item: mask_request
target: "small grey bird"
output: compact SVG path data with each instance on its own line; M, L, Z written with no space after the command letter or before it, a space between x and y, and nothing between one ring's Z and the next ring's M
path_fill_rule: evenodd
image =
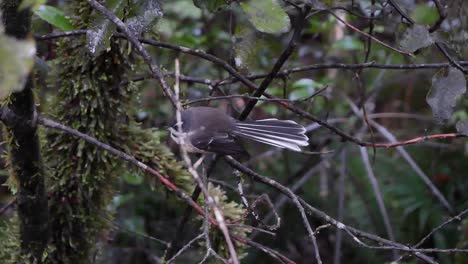
M300 146L308 146L308 137L305 135L306 129L302 126L291 120L266 119L251 121L238 121L220 110L212 107L193 107L181 112L181 132L178 131L178 125L175 119L169 129L172 139L178 144L184 144L184 148L189 152L205 153L210 152L225 155L240 156L248 154L238 140L238 138L244 138L281 148L286 148L295 151L301 151Z

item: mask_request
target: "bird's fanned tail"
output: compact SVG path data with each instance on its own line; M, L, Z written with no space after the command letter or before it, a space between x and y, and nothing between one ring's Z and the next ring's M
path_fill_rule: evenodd
M263 119L264 120L248 121L244 121L236 123L236 129L232 134L245 138L267 144L282 148L287 148L296 151L301 151L300 146L308 146L308 138L305 134L306 131L304 127L291 120Z

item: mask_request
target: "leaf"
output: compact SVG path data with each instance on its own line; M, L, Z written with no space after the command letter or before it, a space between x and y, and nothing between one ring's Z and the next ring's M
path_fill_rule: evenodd
M19 40L15 38L10 38L3 34L3 27L0 31L0 100L6 99L12 92L21 91L25 85L29 74L34 64L34 59L36 52L36 47L34 41L30 40Z
M261 32L272 34L284 33L290 31L291 25L289 17L278 2L277 0L250 0L241 2L240 5L243 10L247 15L249 20L256 29Z
M415 21L416 23L429 25L433 24L439 19L439 15L436 9L436 8L429 6L425 4L421 4L423 5L419 5L412 11L411 16Z
M228 5L230 1L222 0L193 0L194 5L201 9L206 9L211 12L216 12L221 10Z
M56 27L61 29L62 30L73 30L74 28L71 22L67 16L60 10L52 6L45 5L41 5L36 9L34 10L34 14L35 14L43 20Z
M23 0L19 6L18 8L19 10L23 10L27 8L36 9L42 5L46 3L46 0Z
M249 25L241 24L236 27L236 31L234 37L235 40L233 45L234 53L234 61L237 68L243 72L247 72L256 65L257 60L261 57L259 52L266 47L261 44L265 44L262 39L257 36L257 32Z
M143 181L143 176L137 173L133 173L129 172L122 175L122 179L127 183L133 185L140 185Z
M364 49L364 45L363 44L357 37L349 36L344 36L344 37L334 42L332 46L333 49L348 50L362 50Z
M315 92L317 88L324 86L319 83L311 79L305 78L297 80L293 83L291 88L294 90L289 94L289 99L294 100L305 98L309 96Z
M426 27L422 25L416 25L416 24L406 30L400 43L400 47L404 50L412 53L422 48L432 45L434 41Z
M125 194L122 194L114 196L112 200L112 206L115 208L119 207L124 204L133 199L134 199L135 195L134 193L129 193Z
M456 103L457 98L466 91L466 81L463 73L456 68L450 67L446 73L446 70L437 72L432 79L432 85L431 89L427 95L426 101L430 105L436 123L441 124L445 123L451 116Z
M135 35L139 35L143 32L148 32L158 19L162 17L163 15L162 5L160 0L151 0L139 1L133 0L132 6L132 10L134 14L127 19L126 24L129 28Z
M457 121L456 128L457 132L463 135L468 136L468 121L459 121L458 123Z
M96 11L91 20L93 21L90 29L88 30L86 35L87 39L87 47L91 54L93 54L95 57L101 54L104 50L108 48L110 44L110 39L116 29L116 27L113 22L112 22L103 15ZM122 0L107 0L105 6L120 18L121 18L123 14L123 10L127 2L128 1Z
M192 3L187 1L176 1L165 7L167 13L177 14L178 18L182 19L189 18L194 20L199 19L201 18L202 14L202 10L200 10L200 8L196 6Z

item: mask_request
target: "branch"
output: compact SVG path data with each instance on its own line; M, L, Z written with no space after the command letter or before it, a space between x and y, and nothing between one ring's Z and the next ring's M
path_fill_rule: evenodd
M139 161L135 158L100 141L95 138L63 125L56 122L52 120L40 117L38 119L38 124L42 125L46 127L58 130L77 137L86 141L87 142L107 151L123 160L128 162L132 164L158 178L158 180L171 190L175 192L177 196L178 196L186 202L196 210L200 215L204 216L204 212L202 208L186 193L180 189L171 182L165 177L157 171L153 169L147 165ZM210 219L213 225L218 225L214 219Z
M447 15L447 11L443 5L441 4L439 0L432 0L434 3L438 11L439 17L439 19L430 27L429 32L431 33L437 30L445 19L446 19Z
M371 39L379 44L388 48L399 53L412 57L416 57L411 53L407 52L396 48L391 46L380 40L360 30L354 26L348 23L335 14L333 12L329 11L335 18L344 24L348 27L357 32Z
M0 216L1 216L11 207L16 203L17 199L15 198L12 199L6 204L1 208L0 209Z
M246 95L248 94L240 95L234 95L220 96L203 98L190 101L182 104L184 106L203 102L207 102L219 100L223 100L230 99L239 98L255 100L259 101L274 102L282 101L287 102L301 102L308 101L312 99L317 96L324 91L327 87L324 87L319 90L311 95L304 98L296 99L271 98L262 98Z
M413 24L415 23L413 19L403 11L397 3L396 4L394 0L388 0L388 2L399 14L411 24Z
M440 50L444 57L448 59L452 66L453 66L461 71L465 74L468 74L468 70L466 69L461 65L454 59L453 59L445 48L442 43L436 42L435 43L436 47Z
M305 10L300 10L300 16L297 23L292 37L288 45L282 53L276 62L272 69L258 87L253 91L252 96L254 97L258 97L262 96L277 74L295 49L300 39L302 30L306 22L306 17L311 7L305 7ZM242 121L246 119L251 111L252 111L258 100L250 100L244 109L239 116L238 119Z
M81 29L83 30L75 30L58 32L54 32L46 34L40 35L34 35L35 40L38 41L50 40L53 39L65 37L78 36L87 34L87 30L85 29Z
M311 240L314 248L315 256L317 263L322 263L318 247L317 241L315 236L315 232L311 228L306 215L303 207L300 203L297 196L288 188L285 187L284 191L285 191L292 200L295 205L298 209L302 218L304 224ZM241 164L238 162L230 156L226 156L225 159L230 165L237 169L234 165ZM274 183L272 179L270 183ZM241 172L242 170L239 169Z
M143 58L146 63L150 69L151 73L153 74L154 78L158 80L161 86L163 91L170 101L174 107L177 107L177 102L172 92L169 88L160 69L153 61L149 54L138 39L118 17L113 13L95 0L86 0L90 5L101 13L105 16L116 25L119 30L121 30L128 40L132 43Z
M259 75L245 76L238 72L230 65L222 59L207 53L199 49L192 49L185 47L172 44L144 38L138 39L143 43L158 47L165 48L181 52L202 58L212 62L220 66L233 75L235 79L227 79L220 82L219 85L231 83L238 80L252 90L258 89L257 85L250 80L258 79L266 77L266 74ZM275 77L281 77L293 73L321 69L339 68L344 69L377 68L382 69L402 70L407 69L434 69L446 67L452 65L451 63L414 64L400 64L396 65L388 64L377 64L371 62L359 64L344 64L340 63L330 64L317 64L289 69L278 73ZM282 100L267 93L262 93L266 98L277 100L278 104L306 119L315 122L340 136L345 140L353 142L361 146L370 147L380 147L385 148L417 143L424 140L419 139L395 143L376 143L363 141L347 133L325 121L324 121L313 115ZM465 137L467 136L456 134L448 134L446 135L435 135L424 138L427 139L433 139L459 137ZM459 65L468 65L468 61L459 61ZM114 37L127 38L122 34L115 34Z
M155 170L131 156L104 143L101 142L95 138L71 128L67 127L52 120L40 117L38 117L37 122L39 124L49 128L58 130L77 137L83 140L109 152L117 157L134 165L146 172L158 178L166 187L175 192L177 196L184 200L188 204L197 211L197 213L204 217L206 215L203 209L186 193L176 186L165 177ZM263 248L253 244L244 238L237 236L230 234L236 241L250 245L263 250ZM212 218L208 217L208 222L217 227L220 225ZM295 263L292 261L286 261L286 263ZM5 107L1 109L5 112ZM282 257L283 260L288 258Z
M395 142L388 145L392 145L395 147L402 157L413 169L420 178L429 188L434 196L437 197L440 202L449 213L454 214L454 210L447 200L440 191L431 181L429 178L422 170L408 153L402 146L403 146L402 142L397 143L396 139L387 129L376 122L372 120L369 120L369 124L376 128L379 132L391 142ZM363 117L356 105L347 97L344 98L350 106L355 115L363 119ZM416 140L409 140L415 142L419 142ZM452 135L457 135L456 133ZM404 143L408 142L403 142Z
M458 62L454 60L440 42L435 42L436 47L440 50L444 57L446 57L452 65L461 71L465 74L468 74L468 70L461 66ZM402 17L409 21L410 25L412 25L416 23L392 0L387 1L393 6ZM439 27L438 23L442 23L443 18L441 17L446 16L445 12L442 8L441 4L437 1L434 1L438 10L440 18L438 19L442 21L437 21L435 25L433 25ZM431 29L435 30L436 29L431 28Z
M203 192L206 204L212 208L213 212L218 223L219 227L225 238L228 249L234 264L238 264L239 262L236 251L232 242L226 223L225 218L221 211L219 204L215 200L208 191L208 189L199 175L190 158L185 147L185 136L181 136L180 139L179 145L182 157L184 161L188 168L189 173L191 174L201 191ZM177 103L176 110L177 108L176 114L177 128L179 133L183 134L182 129L182 119L180 110L183 107L180 105L179 96L180 92L179 85L179 62L176 58L175 63L175 82L174 86L176 99ZM205 215L206 219L209 215Z
M324 221L331 224L336 227L343 230L353 237L354 241L366 245L356 237L359 236L388 246L384 247L373 247L377 249L388 250L396 250L408 252L413 252L419 258L429 263L437 263L430 257L418 251L422 249L414 249L402 244L385 239L373 234L368 233L346 225L338 221L321 211L313 207L301 198L296 196L296 197L301 204L309 213L314 215ZM226 160L230 166L250 176L255 180L271 187L277 190L291 199L294 199L287 187L284 186L270 178L259 174L253 171L232 158L226 156Z
M380 213L382 217L386 231L390 240L395 241L394 233L386 207L384 202L383 195L376 177L373 170L369 159L369 155L367 149L361 146L359 149L364 166L366 170L367 176L372 187ZM396 252L392 252L395 258L398 256Z

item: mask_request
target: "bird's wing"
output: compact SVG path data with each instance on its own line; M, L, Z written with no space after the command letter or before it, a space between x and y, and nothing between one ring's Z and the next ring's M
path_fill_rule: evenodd
M236 156L241 155L248 155L245 150L235 137L233 137L226 133L217 133L209 137L201 137L203 138L198 137L196 140L192 140L192 145L198 149L210 152L218 153L219 154Z

